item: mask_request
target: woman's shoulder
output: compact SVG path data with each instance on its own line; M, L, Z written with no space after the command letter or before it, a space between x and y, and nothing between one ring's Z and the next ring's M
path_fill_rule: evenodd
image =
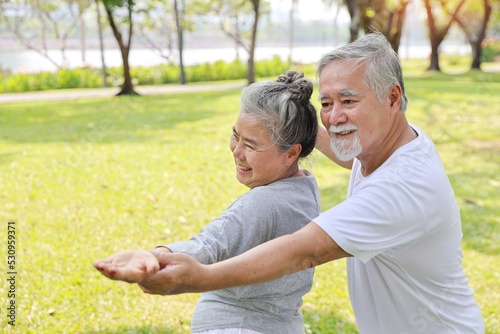
M260 186L252 189L240 197L240 199L247 204L250 202L256 202L255 206L262 206L277 205L277 203L282 203L289 202L293 199L299 199L307 202L308 198L315 202L318 195L318 188L314 174L307 170L301 170L304 172L305 176L287 178L276 181L264 186Z
M305 169L301 169L303 176L299 176L289 177L275 181L267 185L259 187L253 189L263 188L258 191L282 191L288 189L293 191L298 188L317 187L316 179L314 174L310 171Z

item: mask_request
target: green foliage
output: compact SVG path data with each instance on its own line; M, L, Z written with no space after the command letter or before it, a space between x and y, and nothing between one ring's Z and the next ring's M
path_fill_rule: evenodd
M484 62L490 62L495 61L495 58L500 58L500 40L494 37L490 37L492 38L485 39L482 43L482 48L481 61Z
M98 88L103 86L101 73L99 69L91 68L80 68L76 69L63 69L54 73L44 72L36 74L19 74L8 77L0 77L0 92L21 92L68 88ZM247 64L238 60L228 63L221 60L214 63L206 63L185 68L188 82L194 82L228 80L244 79L246 76ZM178 83L180 73L179 66L172 64L162 64L152 67L137 66L131 68L131 75L135 83L141 85L154 85ZM271 59L255 62L255 72L257 77L263 77L276 76L290 68L289 63L282 61L277 55ZM123 68L109 68L108 72L109 76L107 80L109 85L117 87L123 83Z
M4 221L16 221L18 244L19 272L18 324L13 329L3 321L0 325L1 333L123 333L189 333L190 319L198 294L165 297L144 295L136 286L104 279L92 266L93 261L124 249L147 249L157 245L187 239L224 210L235 198L246 190L234 178L234 163L228 147L231 128L237 117L239 90L230 91L49 102L3 104L0 109L0 211ZM475 72L458 75L413 73L405 81L409 99L408 120L428 133L436 143L461 208L463 229L464 267L483 315L487 334L500 333L500 290L500 273L498 267L500 259L500 144L499 136L500 74ZM303 310L306 333L317 334L332 333L349 334L357 332L346 285L345 260L318 266L312 291L305 296ZM341 202L346 195L349 171L336 166L319 153L314 153L314 161L303 166L314 172L317 178L323 210ZM0 295L6 296L7 284L1 284ZM311 100L318 107L316 90ZM7 272L4 260L0 265L3 272Z

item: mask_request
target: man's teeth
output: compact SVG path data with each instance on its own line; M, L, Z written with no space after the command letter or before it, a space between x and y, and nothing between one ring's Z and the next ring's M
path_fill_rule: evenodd
M354 132L354 130L345 130L347 131L338 132L338 134L343 135L344 135Z

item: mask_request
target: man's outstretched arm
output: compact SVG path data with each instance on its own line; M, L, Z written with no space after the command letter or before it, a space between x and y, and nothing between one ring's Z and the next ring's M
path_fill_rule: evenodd
M280 237L260 245L240 255L221 262L209 265L203 265L187 255L183 254L158 254L160 265L163 269L156 273L148 276L139 284L142 290L147 293L166 295L190 292L202 292L238 286L255 284L273 280L286 275L317 266L324 263L351 255L342 250L328 234L312 221L306 226L293 234Z

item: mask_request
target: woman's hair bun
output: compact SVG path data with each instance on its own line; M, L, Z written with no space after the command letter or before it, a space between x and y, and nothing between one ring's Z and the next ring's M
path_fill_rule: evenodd
M309 100L313 92L313 85L312 81L304 76L303 72L290 70L291 71L287 71L280 75L276 81L282 83L289 84L289 87L294 94L296 98L303 100Z

